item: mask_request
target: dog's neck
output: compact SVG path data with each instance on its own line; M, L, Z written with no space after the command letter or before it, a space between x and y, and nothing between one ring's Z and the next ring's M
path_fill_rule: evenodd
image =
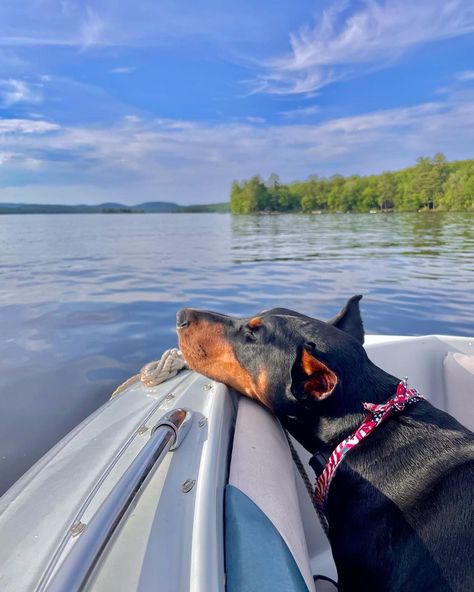
M382 403L395 394L397 386L401 380L388 374L371 363L364 371L359 372L357 377L343 378L331 397L316 405L317 416L309 411L295 416L280 418L285 428L309 451L313 454L319 451L329 453L345 438L355 431L366 416L363 407L363 402Z

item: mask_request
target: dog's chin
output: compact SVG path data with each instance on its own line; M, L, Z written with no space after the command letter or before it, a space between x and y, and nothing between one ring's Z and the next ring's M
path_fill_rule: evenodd
M219 365L212 356L210 357L204 347L195 339L191 340L181 337L179 340L179 347L188 366L192 370L207 377L208 378L220 382L228 383L228 377L224 376L223 373L218 371Z

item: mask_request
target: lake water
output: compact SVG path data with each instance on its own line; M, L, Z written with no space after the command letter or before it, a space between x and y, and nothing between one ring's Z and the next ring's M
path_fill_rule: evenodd
M238 217L223 214L2 216L0 224L0 493L69 429L107 399L116 385L166 349L177 345L174 329L175 311L184 306L202 307L240 315L251 315L263 308L281 305L324 319L333 316L352 294L365 294L361 306L367 332L386 334L412 334L441 333L474 336L474 214L421 214L359 215L294 215Z

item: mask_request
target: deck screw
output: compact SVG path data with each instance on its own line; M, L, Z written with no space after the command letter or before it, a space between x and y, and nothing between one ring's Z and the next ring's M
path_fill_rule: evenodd
M183 493L187 493L190 491L191 491L195 484L195 480L191 479L188 479L184 481L182 485L182 489Z
M71 526L70 533L72 537L76 537L80 535L84 530L86 526L86 524L79 521L80 522L76 522L72 527Z
M199 427L203 427L207 423L207 419L206 417L202 417L199 421L198 423Z
M203 390L211 390L213 387L212 383L207 383L203 386Z
M166 401L164 402L168 402L174 399L174 394L171 393L167 395L164 400Z

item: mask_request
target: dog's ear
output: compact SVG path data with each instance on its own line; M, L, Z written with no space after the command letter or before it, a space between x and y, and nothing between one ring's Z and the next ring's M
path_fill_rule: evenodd
M301 350L293 367L292 372L292 391L295 397L301 400L305 400L312 399L318 401L322 401L332 394L337 384L338 379L335 373L322 362L315 357L313 353L315 347L313 343L305 343Z
M356 295L351 298L348 301L341 311L332 319L327 323L331 324L337 328L348 333L362 344L364 343L364 328L360 313L359 305L362 295Z

